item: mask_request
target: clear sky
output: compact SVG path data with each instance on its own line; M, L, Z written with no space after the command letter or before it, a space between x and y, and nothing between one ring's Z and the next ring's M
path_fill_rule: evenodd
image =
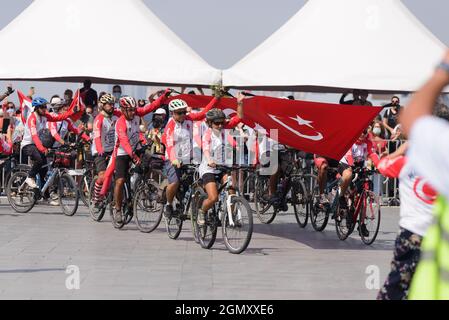
M262 42L280 27L304 5L305 0L227 0L223 1L213 0L144 0L150 9L180 37L211 65L220 69L229 68ZM417 17L427 27L445 44L449 46L449 24L447 19L449 12L449 0L403 0L403 2ZM33 0L1 0L0 15L0 29L5 26L30 4ZM47 95L63 91L63 87L75 88L74 84L66 85L45 84L35 83L40 94ZM29 87L29 83L15 83L24 90ZM0 44L4 51L7 44ZM151 41L151 39L142 38L142 41ZM221 18L216 18L219 12ZM99 90L109 89L105 87ZM0 82L1 87L5 84Z

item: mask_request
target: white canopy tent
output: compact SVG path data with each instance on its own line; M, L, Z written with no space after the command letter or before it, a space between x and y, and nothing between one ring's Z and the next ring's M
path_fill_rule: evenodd
M121 83L141 85L184 85L207 86L221 82L221 72L209 65L155 16L141 0L35 0L28 8L0 32L0 43L8 45L9 50L2 50L0 66L0 80L31 80L79 82L88 77L98 83Z
M400 0L309 0L302 9L274 34L234 66L223 72L223 85L227 87L261 90L284 90L318 92L340 92L349 88L366 89L372 92L409 92L416 91L430 75L435 66L443 56L445 47L434 35L423 26Z

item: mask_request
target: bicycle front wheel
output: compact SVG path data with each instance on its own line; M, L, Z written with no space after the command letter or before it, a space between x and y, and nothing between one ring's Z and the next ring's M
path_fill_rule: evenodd
M88 202L89 212L92 219L93 220L97 222L100 222L103 218L107 208L107 201L108 200L104 199L101 201L97 202L93 201L93 189L94 191L96 180L97 182L97 177L94 177L91 182L90 186L90 190L92 190L92 192L89 192L88 198Z
M79 181L78 182L78 189L80 194L80 198L83 203L86 207L90 207L89 206L90 186L92 181L92 174L90 171L86 171L83 176L81 176Z
M181 218L181 213L174 209L173 215L172 216L168 218L169 217L164 216L166 224L166 227L167 233L170 239L174 240L178 239L182 230L183 225L183 221ZM178 200L175 196L175 200L173 204L173 208L177 208L177 202ZM164 190L164 194L163 197L165 200L166 196L166 190Z
M77 185L73 177L66 173L65 173L60 176L58 189L60 205L63 212L66 216L73 216L77 211L79 203L79 194L78 190Z
M19 213L28 213L34 206L36 202L36 198L35 193L25 182L27 178L28 174L26 172L18 171L12 175L7 184L6 192L8 200L13 210Z
M199 187L197 187L197 188L194 192L192 203L191 212L191 216L192 232L194 239L195 242L199 244L200 242L198 235L199 234L197 228L198 228L197 221L198 211L202 206L203 202L207 197L207 195L203 189Z
M312 200L310 211L310 220L313 227L316 231L321 232L325 229L328 223L329 217L329 206L320 204L320 191L318 186L315 187L312 194Z
M234 254L240 254L246 250L251 240L253 231L253 220L252 211L248 202L243 197L232 197L231 206L232 212L226 211L222 218L222 225L223 237L226 248L227 247L228 251Z
M277 209L275 209L270 200L269 191L269 176L264 176L258 175L256 178L254 199L256 212L257 216L261 223L267 224L271 224L274 220L277 214Z
M304 184L300 181L293 181L292 188L292 197L291 202L293 206L296 219L298 224L301 228L305 228L307 226L309 213L309 202L306 188Z
M379 231L381 219L381 212L380 197L371 191L366 191L366 205L365 209L363 213L359 215L359 226L365 225L367 233L360 232L361 239L363 243L367 245L371 245L376 239Z
M138 189L134 197L133 209L136 220L137 225L140 231L144 233L150 233L156 229L159 225L162 219L163 208L163 204L160 200L160 194L162 194L162 190L159 189L158 186L153 183L143 183Z

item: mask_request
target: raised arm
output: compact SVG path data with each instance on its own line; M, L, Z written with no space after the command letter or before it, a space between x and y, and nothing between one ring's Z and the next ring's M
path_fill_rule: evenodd
M220 98L216 97L214 97L211 101L201 112L197 113L189 113L191 114L187 115L186 120L197 121L204 120L206 116L207 112L216 107L216 106L220 100Z
M167 98L171 92L171 89L167 89L160 97L153 102L142 108L138 108L136 111L136 115L140 116L141 117L154 111L160 107Z

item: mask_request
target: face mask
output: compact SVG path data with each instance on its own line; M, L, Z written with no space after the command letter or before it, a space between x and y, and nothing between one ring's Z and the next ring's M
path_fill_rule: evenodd
M121 96L121 93L119 92L114 92L113 95L115 98L117 102L120 98Z
M162 125L162 121L159 119L155 119L151 122L153 123L153 127L158 128Z
M381 133L381 128L376 127L376 128L373 129L373 134L376 135L380 135Z

